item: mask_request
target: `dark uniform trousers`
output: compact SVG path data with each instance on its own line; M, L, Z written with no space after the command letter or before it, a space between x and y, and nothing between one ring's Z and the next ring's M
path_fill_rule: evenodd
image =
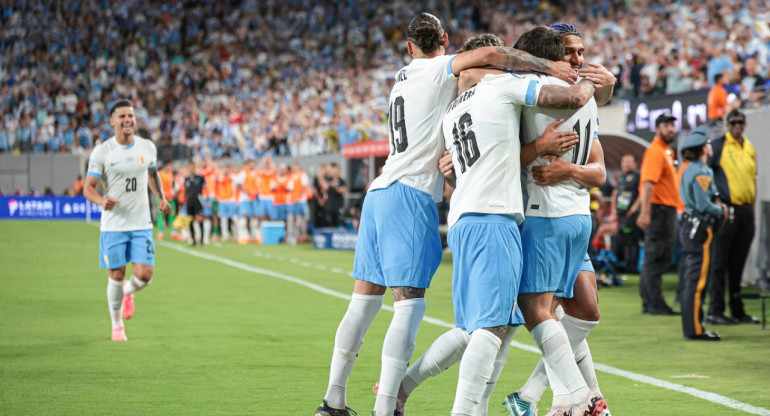
M749 251L755 232L755 223L754 214L750 204L731 206L734 210L734 218L730 221L723 223L716 235L712 250L712 275L709 281L708 289L710 300L709 315L723 315L725 311L725 285L728 289L729 305L732 318L739 318L745 315L744 305L742 299L736 296L741 292L741 283L743 271Z
M676 209L665 205L651 204L651 222L645 231L644 246L644 258L643 265L640 275L640 290L643 306L643 312L659 312L669 308L662 294L662 275L671 269L671 255L675 237L676 221Z
M704 334L704 330L701 323L703 318L703 305L709 273L711 248L713 237L713 232L711 228L707 228L707 237L705 242L699 243L690 239L689 235L693 226L689 221L682 221L679 231L679 236L682 246L683 256L682 260L683 264L681 278L682 286L681 300L683 332L685 337L691 337Z

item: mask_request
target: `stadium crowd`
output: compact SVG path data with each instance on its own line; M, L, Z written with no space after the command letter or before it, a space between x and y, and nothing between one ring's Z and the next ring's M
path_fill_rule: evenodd
M402 28L415 10L404 2L258 1L187 1L148 7L139 0L109 1L90 0L76 1L45 0L34 2L1 1L0 15L0 152L89 152L95 142L111 136L105 108L118 97L131 96L138 116L158 146L187 145L200 158L249 158L267 153L298 156L334 152L349 142L386 139L386 96L392 85L390 78L406 57ZM589 58L610 68L618 78L617 97L627 97L707 89L717 73L726 73L731 90L748 105L760 105L768 73L770 38L768 5L761 0L704 2L691 1L576 1L562 6L559 1L520 0L511 3L465 0L454 2L430 2L424 5L446 23L451 45L460 45L472 32L487 31L498 34L508 44L532 26L560 20L574 21L582 28Z

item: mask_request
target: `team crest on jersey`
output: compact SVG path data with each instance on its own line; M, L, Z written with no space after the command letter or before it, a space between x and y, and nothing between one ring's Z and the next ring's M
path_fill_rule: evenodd
M145 159L143 155L139 155L140 164L143 165L145 164Z

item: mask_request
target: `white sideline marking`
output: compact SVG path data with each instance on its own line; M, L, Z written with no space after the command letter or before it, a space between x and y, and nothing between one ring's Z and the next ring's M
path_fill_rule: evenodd
M677 384L598 363L594 363L595 369L607 373L639 382L685 394L748 413L761 416L770 416L770 410L745 403L720 395ZM164 241L158 241L157 244L187 254L234 267L242 270L275 278L297 284L334 297L350 301L350 295L332 290L322 286L288 275L252 266L232 260ZM453 328L454 325L439 319L426 316L422 320L441 327ZM510 346L527 351L540 354L539 350L532 346L513 341ZM381 308L392 312L395 310L390 306L384 304Z

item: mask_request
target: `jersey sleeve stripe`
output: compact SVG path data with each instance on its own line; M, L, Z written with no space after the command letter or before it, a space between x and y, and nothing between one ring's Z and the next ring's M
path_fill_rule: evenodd
M148 170L155 170L157 169L157 165L153 165L149 167L148 166Z
M99 179L101 179L101 174L93 172L87 172L87 176L90 176L95 177Z
M530 82L527 89L525 100L526 105L530 106L534 105L534 98L538 82L535 80L530 80Z
M453 75L453 72L451 68L451 65L456 55L453 55L449 60L447 64L447 75Z

